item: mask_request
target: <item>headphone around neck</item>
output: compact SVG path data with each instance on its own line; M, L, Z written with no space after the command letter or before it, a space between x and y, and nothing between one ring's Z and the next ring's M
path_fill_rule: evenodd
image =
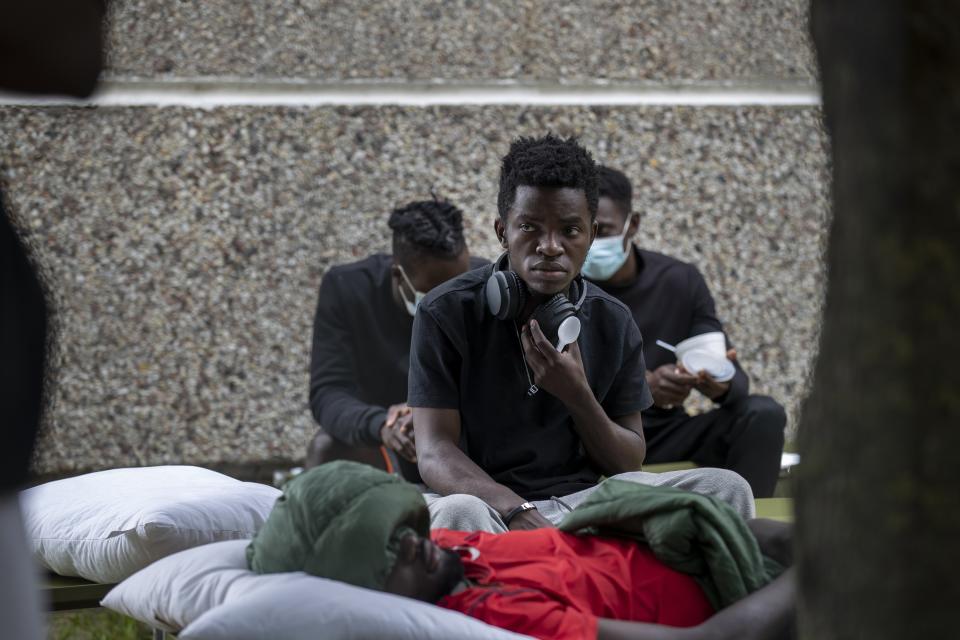
M571 284L571 294L577 301L574 305L564 293L557 293L536 307L530 317L537 321L548 340L560 351L566 346L576 341L580 334L581 323L577 315L585 300L587 288L582 276L578 274ZM527 286L515 271L507 269L508 254L504 253L495 262L494 269L485 286L484 293L487 307L493 316L502 320L517 320L530 296Z

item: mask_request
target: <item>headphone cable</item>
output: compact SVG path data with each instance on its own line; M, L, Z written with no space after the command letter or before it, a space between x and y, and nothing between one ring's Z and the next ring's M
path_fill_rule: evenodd
M519 328L515 320L514 323L518 341L527 379L530 386L527 390L527 395L531 397L535 395L539 391L539 387L533 382L526 359Z

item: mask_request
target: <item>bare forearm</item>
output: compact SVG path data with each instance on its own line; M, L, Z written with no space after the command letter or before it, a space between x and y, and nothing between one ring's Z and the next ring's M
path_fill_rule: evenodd
M698 627L707 633L705 637L709 640L777 640L792 637L795 624L796 590L794 569L789 569L768 585L716 614Z
M608 475L639 470L645 457L645 442L641 434L621 426L609 418L593 395L588 386L584 391L569 399L566 404L588 456Z
M609 619L599 619L598 624L597 640L708 640L707 634L697 628L681 628L662 625Z
M425 448L417 441L418 466L421 476L430 489L442 495L449 495L459 493L477 496L501 514L505 514L525 500L508 488L496 482L453 443L439 442Z
M779 640L793 637L796 594L794 570L790 569L772 583L734 604L722 610L698 626L687 628L676 628L652 624L602 619L598 621L598 640Z

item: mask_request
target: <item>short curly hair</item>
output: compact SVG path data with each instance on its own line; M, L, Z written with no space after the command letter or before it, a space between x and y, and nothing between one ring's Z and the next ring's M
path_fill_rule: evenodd
M521 186L544 187L564 187L582 190L585 194L591 219L595 218L599 199L597 166L589 152L573 137L564 139L549 133L541 138L521 137L512 143L508 152L502 160L497 204L500 217L505 221L515 201L517 188Z
M632 185L630 181L624 173L616 169L606 166L601 166L598 168L599 174L599 193L600 197L606 197L618 205L628 213L632 211Z
M393 233L393 254L402 260L408 257L431 257L445 259L457 258L463 251L466 245L463 234L462 211L451 203L447 201L435 199L411 202L393 210L389 218L388 224Z

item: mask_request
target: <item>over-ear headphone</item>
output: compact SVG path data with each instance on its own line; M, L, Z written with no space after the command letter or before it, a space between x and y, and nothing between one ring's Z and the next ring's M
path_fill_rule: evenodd
M581 324L577 314L586 297L586 286L579 273L571 284L571 291L575 291L576 305L563 293L557 293L534 309L531 318L537 321L548 340L559 350L576 341L579 336ZM501 320L514 320L518 318L530 295L526 285L516 272L506 269L507 254L503 253L496 261L493 272L486 282L484 293L487 306L492 315Z

